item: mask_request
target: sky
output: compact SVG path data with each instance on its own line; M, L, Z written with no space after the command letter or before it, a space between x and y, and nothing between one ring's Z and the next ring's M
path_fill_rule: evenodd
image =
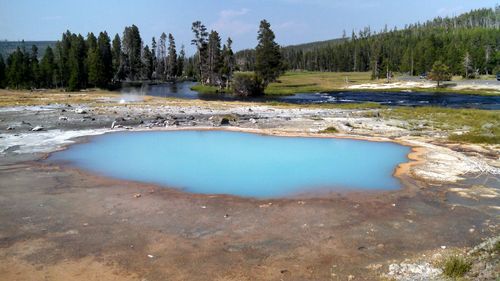
M473 9L486 7L490 8L498 4L498 0L309 0L142 0L87 0L83 1L57 0L44 1L34 0L0 0L0 40L59 40L63 32L67 30L85 35L89 32L99 33L105 29L112 38L117 33L121 35L125 26L138 25L144 43L149 45L153 36L158 38L162 32L174 34L177 46L186 45L187 53L192 55L193 47L189 45L192 37L191 26L193 21L199 20L210 29L218 30L224 42L229 35L233 40L233 48L237 50L255 47L259 21L267 18L276 34L276 41L283 46L342 37L344 29L349 36L353 30L359 30L369 25L374 30L381 30L385 26L402 28L406 24L421 22L440 16L454 16Z

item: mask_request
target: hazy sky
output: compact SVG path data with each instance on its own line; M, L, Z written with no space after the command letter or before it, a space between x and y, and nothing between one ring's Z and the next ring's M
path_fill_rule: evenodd
M106 30L112 36L117 33L121 35L125 26L135 24L139 27L144 43L150 44L152 36L159 37L161 32L172 33L176 39L178 47L182 44L189 45L192 35L190 28L193 21L200 20L210 29L217 29L225 41L226 36L232 36L235 50L256 46L256 33L260 19L267 19L275 32L279 44L286 45L337 38L342 36L343 30L349 35L353 29L358 30L368 25L377 30L383 29L384 25L402 27L406 24L427 20L439 16L456 15L477 8L494 7L498 0L310 0L145 0L138 1L126 0L88 0L84 1L56 0L43 1L35 0L0 0L0 40L59 40L63 31L68 30L85 35L90 31L97 33L102 30ZM187 53L192 53L190 46Z

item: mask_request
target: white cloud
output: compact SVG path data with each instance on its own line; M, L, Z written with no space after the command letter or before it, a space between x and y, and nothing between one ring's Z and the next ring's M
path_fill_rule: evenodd
M281 23L274 26L275 29L278 30L302 30L306 28L307 26L306 24L300 23L293 21L287 21L282 23Z
M222 10L219 14L221 18L232 18L245 15L248 14L249 10L245 8L243 8L239 10Z
M219 12L219 16L216 22L211 25L213 29L224 32L231 36L237 35L245 33L256 30L256 26L253 25L242 20L241 18L248 14L249 10L245 8L238 10L223 10Z

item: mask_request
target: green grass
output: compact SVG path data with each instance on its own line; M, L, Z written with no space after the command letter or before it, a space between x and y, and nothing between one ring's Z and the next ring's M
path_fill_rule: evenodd
M453 278L457 278L462 277L469 271L470 271L472 265L471 262L467 261L465 258L457 256L451 256L445 260L443 267L443 274L448 277Z
M373 83L384 83L386 79L375 80L371 80L371 72L314 72L306 71L300 72L296 71L294 72L290 71L279 77L278 81L269 85L265 91L265 95L289 95L297 93L324 92L340 90L345 90L345 86L350 86L358 84ZM378 92L376 91L391 92L399 92L405 90L410 90L416 92L427 92L450 93L465 94L488 95L500 95L499 91L490 90L486 89L482 90L463 89L459 90L451 88L439 88L403 88L381 89L369 89L369 91ZM349 89L349 91L368 91L367 89Z
M423 123L434 128L440 129L449 133L449 140L458 142L477 143L500 144L500 111L496 110L460 109L455 109L435 107L420 107L416 108L398 107L393 108L381 111L381 116L385 118L391 118L408 121L411 127L418 127L418 125ZM462 134L456 133L460 131L466 132Z
M310 72L287 72L283 75L279 77L278 81L267 86L265 93L267 95L290 95L296 93L303 93L318 92L338 90L348 85L365 83L374 82L370 80L371 74L370 72ZM346 77L349 83L349 84L346 83Z
M202 94L211 94L226 93L229 91L226 89L221 89L218 87L199 84L192 86L190 89L194 91L196 91Z

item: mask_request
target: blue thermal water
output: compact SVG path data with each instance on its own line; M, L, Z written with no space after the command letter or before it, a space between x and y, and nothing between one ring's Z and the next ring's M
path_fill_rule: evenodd
M115 178L147 182L182 189L188 192L210 194L226 194L262 198L281 197L314 191L379 190L394 190L400 187L400 181L392 175L399 163L407 162L407 155L410 151L409 147L387 142L375 142L347 139L263 136L257 134L223 131L156 131L154 132L128 132L108 134L92 138L90 142L74 145L68 149L54 154L48 160L67 162L80 168Z

